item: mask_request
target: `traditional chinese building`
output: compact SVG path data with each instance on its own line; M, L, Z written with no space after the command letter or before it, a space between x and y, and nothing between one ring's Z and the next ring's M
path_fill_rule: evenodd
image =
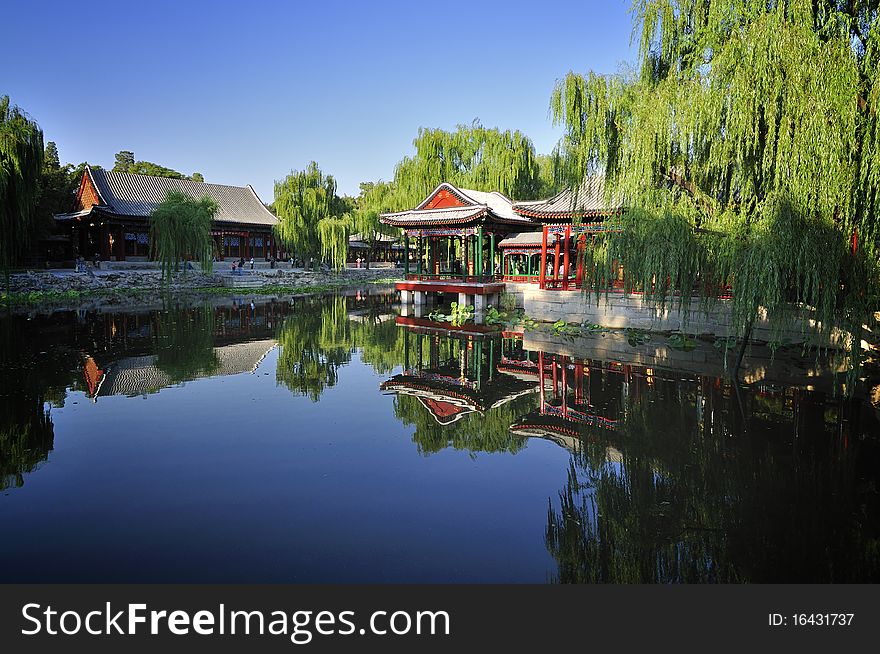
M496 270L500 270L500 258L498 242L513 232L531 228L533 221L514 212L512 200L497 192L491 193L459 188L445 181L437 187L413 210L381 215L383 223L404 229L404 250L409 251L409 241L415 240L417 253L414 272L409 259L405 259L406 282L397 284L405 303L413 292L416 304L424 302L425 293L438 292L458 293L461 298L474 297L472 304L483 305L485 298L497 295L503 287L496 282Z
M87 259L97 255L104 261L147 260L151 257L149 238L149 217L170 191L182 192L196 199L208 196L220 205L212 226L216 257L267 259L281 255L272 232L278 220L265 206L250 185L241 187L205 183L182 179L146 176L86 167L77 193L74 211L54 216L62 229L69 230L74 250Z
M592 176L585 179L580 186L566 189L549 199L514 203L511 208L518 215L529 220L538 233L516 234L500 243L505 257L504 280L509 281L537 283L541 289L560 289L565 290L582 288L584 274L581 254L595 234L617 227L605 219L622 214L622 202L614 198L610 203L606 196L603 176Z

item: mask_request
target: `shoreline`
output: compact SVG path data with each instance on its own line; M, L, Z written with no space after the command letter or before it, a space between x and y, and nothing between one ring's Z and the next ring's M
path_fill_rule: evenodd
M259 285L242 287L224 285L224 274L203 274L195 272L177 275L168 283L162 281L159 271L97 271L93 276L87 273L31 271L11 274L9 287L0 291L0 308L13 313L40 313L79 309L85 306L96 309L154 304L170 298L177 300L205 300L213 298L252 296L300 296L333 292L360 287L371 288L392 284L402 277L402 272L386 269L349 269L338 272L313 272L294 269L290 270L254 271L248 278L258 281Z

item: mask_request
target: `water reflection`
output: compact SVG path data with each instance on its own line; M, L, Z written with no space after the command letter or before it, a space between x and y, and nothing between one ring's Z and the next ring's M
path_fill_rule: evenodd
M0 319L0 351L7 373L0 382L0 489L20 487L66 436L55 434L52 411L83 399L98 403L161 395L169 388L186 398L190 382L255 374L273 386L258 393L266 411L299 403L315 407L324 442L347 436L335 431L339 407L394 396L381 420L364 415L362 447L374 447L379 461L393 446L367 437L394 423L412 440L398 439L415 456L388 468L363 466L384 481L460 450L475 458L507 457L525 465L521 474L552 475L552 483L539 498L547 513L524 516L513 506L510 519L525 522L553 567L548 576L559 582L655 582L877 581L880 577L880 507L877 486L880 457L876 411L865 401L814 391L816 379L778 383L780 376L762 372L765 381L740 390L718 374L719 362L689 361L687 370L644 366L622 356L609 361L609 341L598 341L596 350L544 338L538 348L528 349L536 340L487 328L446 329L423 318L399 316L392 295L356 293L325 298L242 298L233 302L172 304L150 311L60 313L34 320L8 316ZM248 441L232 441L240 472L259 489L265 469L249 466ZM252 416L230 412L224 433L246 432ZM465 499L451 491L439 510L453 522ZM365 506L387 500L389 490L359 489ZM327 449L313 463L329 467L347 453ZM568 460L566 467L550 468L548 449ZM342 404L328 400L330 388L347 395ZM400 534L388 536L387 549L398 552ZM498 493L530 481L510 478ZM374 530L398 533L391 522L374 525ZM244 503L228 511L254 512L256 507ZM285 487L278 477L274 493L285 495ZM172 430L176 416L169 413L164 422ZM197 469L198 458L180 467Z

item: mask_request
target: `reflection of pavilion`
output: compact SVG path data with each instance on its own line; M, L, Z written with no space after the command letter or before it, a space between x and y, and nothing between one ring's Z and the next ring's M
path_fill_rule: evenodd
M141 356L125 357L109 364L103 371L98 370L93 358L87 357L84 366L84 374L88 382L88 391L93 400L97 401L98 396L123 395L131 397L150 394L178 383L158 366L156 354ZM217 361L217 366L205 371L193 373L192 378L234 375L247 372L255 372L265 357L278 343L273 339L262 340L231 344L212 348Z
M514 347L512 352L506 352L498 369L508 370L522 377L536 379L538 387L539 404L537 409L523 416L511 426L511 431L523 436L546 439L570 450L577 450L580 446L580 438L584 427L615 429L618 422L616 418L608 417L610 406L602 410L591 404L591 367L582 361L564 356L549 355L542 352L534 353L518 350ZM600 369L595 371L600 374L604 371Z
M440 425L450 424L471 413L482 413L537 390L533 382L497 371L497 358L500 354L500 339L489 335L428 333L418 328L406 328L404 338L404 372L393 377L380 386L381 390L416 397Z

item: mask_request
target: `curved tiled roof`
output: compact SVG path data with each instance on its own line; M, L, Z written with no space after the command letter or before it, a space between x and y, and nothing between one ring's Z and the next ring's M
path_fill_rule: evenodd
M512 205L512 209L521 216L537 219L562 220L569 220L575 217L602 217L619 214L623 208L622 201L614 197L609 204L605 195L605 179L603 175L588 176L578 187L571 187L546 200L517 202Z
M540 248L542 244L542 239L543 235L541 231L535 232L524 232L511 234L507 237L499 241L497 245L500 248L514 248L531 247ZM548 233L547 240L548 245L554 245L559 236L554 233Z
M530 221L514 212L512 200L498 192L486 192L459 188L447 182L442 182L415 209L401 212L382 214L381 219L384 223L400 227L420 225L455 225L464 224L486 218L496 222L516 224L528 224ZM464 202L465 206L423 209L440 190L448 191Z
M213 220L223 222L274 225L278 222L276 217L265 207L251 186L240 187L206 183L183 179L156 177L88 168L88 172L103 203L98 209L118 215L148 217L165 198L169 191L179 191L198 199L206 195L218 203L219 209Z

